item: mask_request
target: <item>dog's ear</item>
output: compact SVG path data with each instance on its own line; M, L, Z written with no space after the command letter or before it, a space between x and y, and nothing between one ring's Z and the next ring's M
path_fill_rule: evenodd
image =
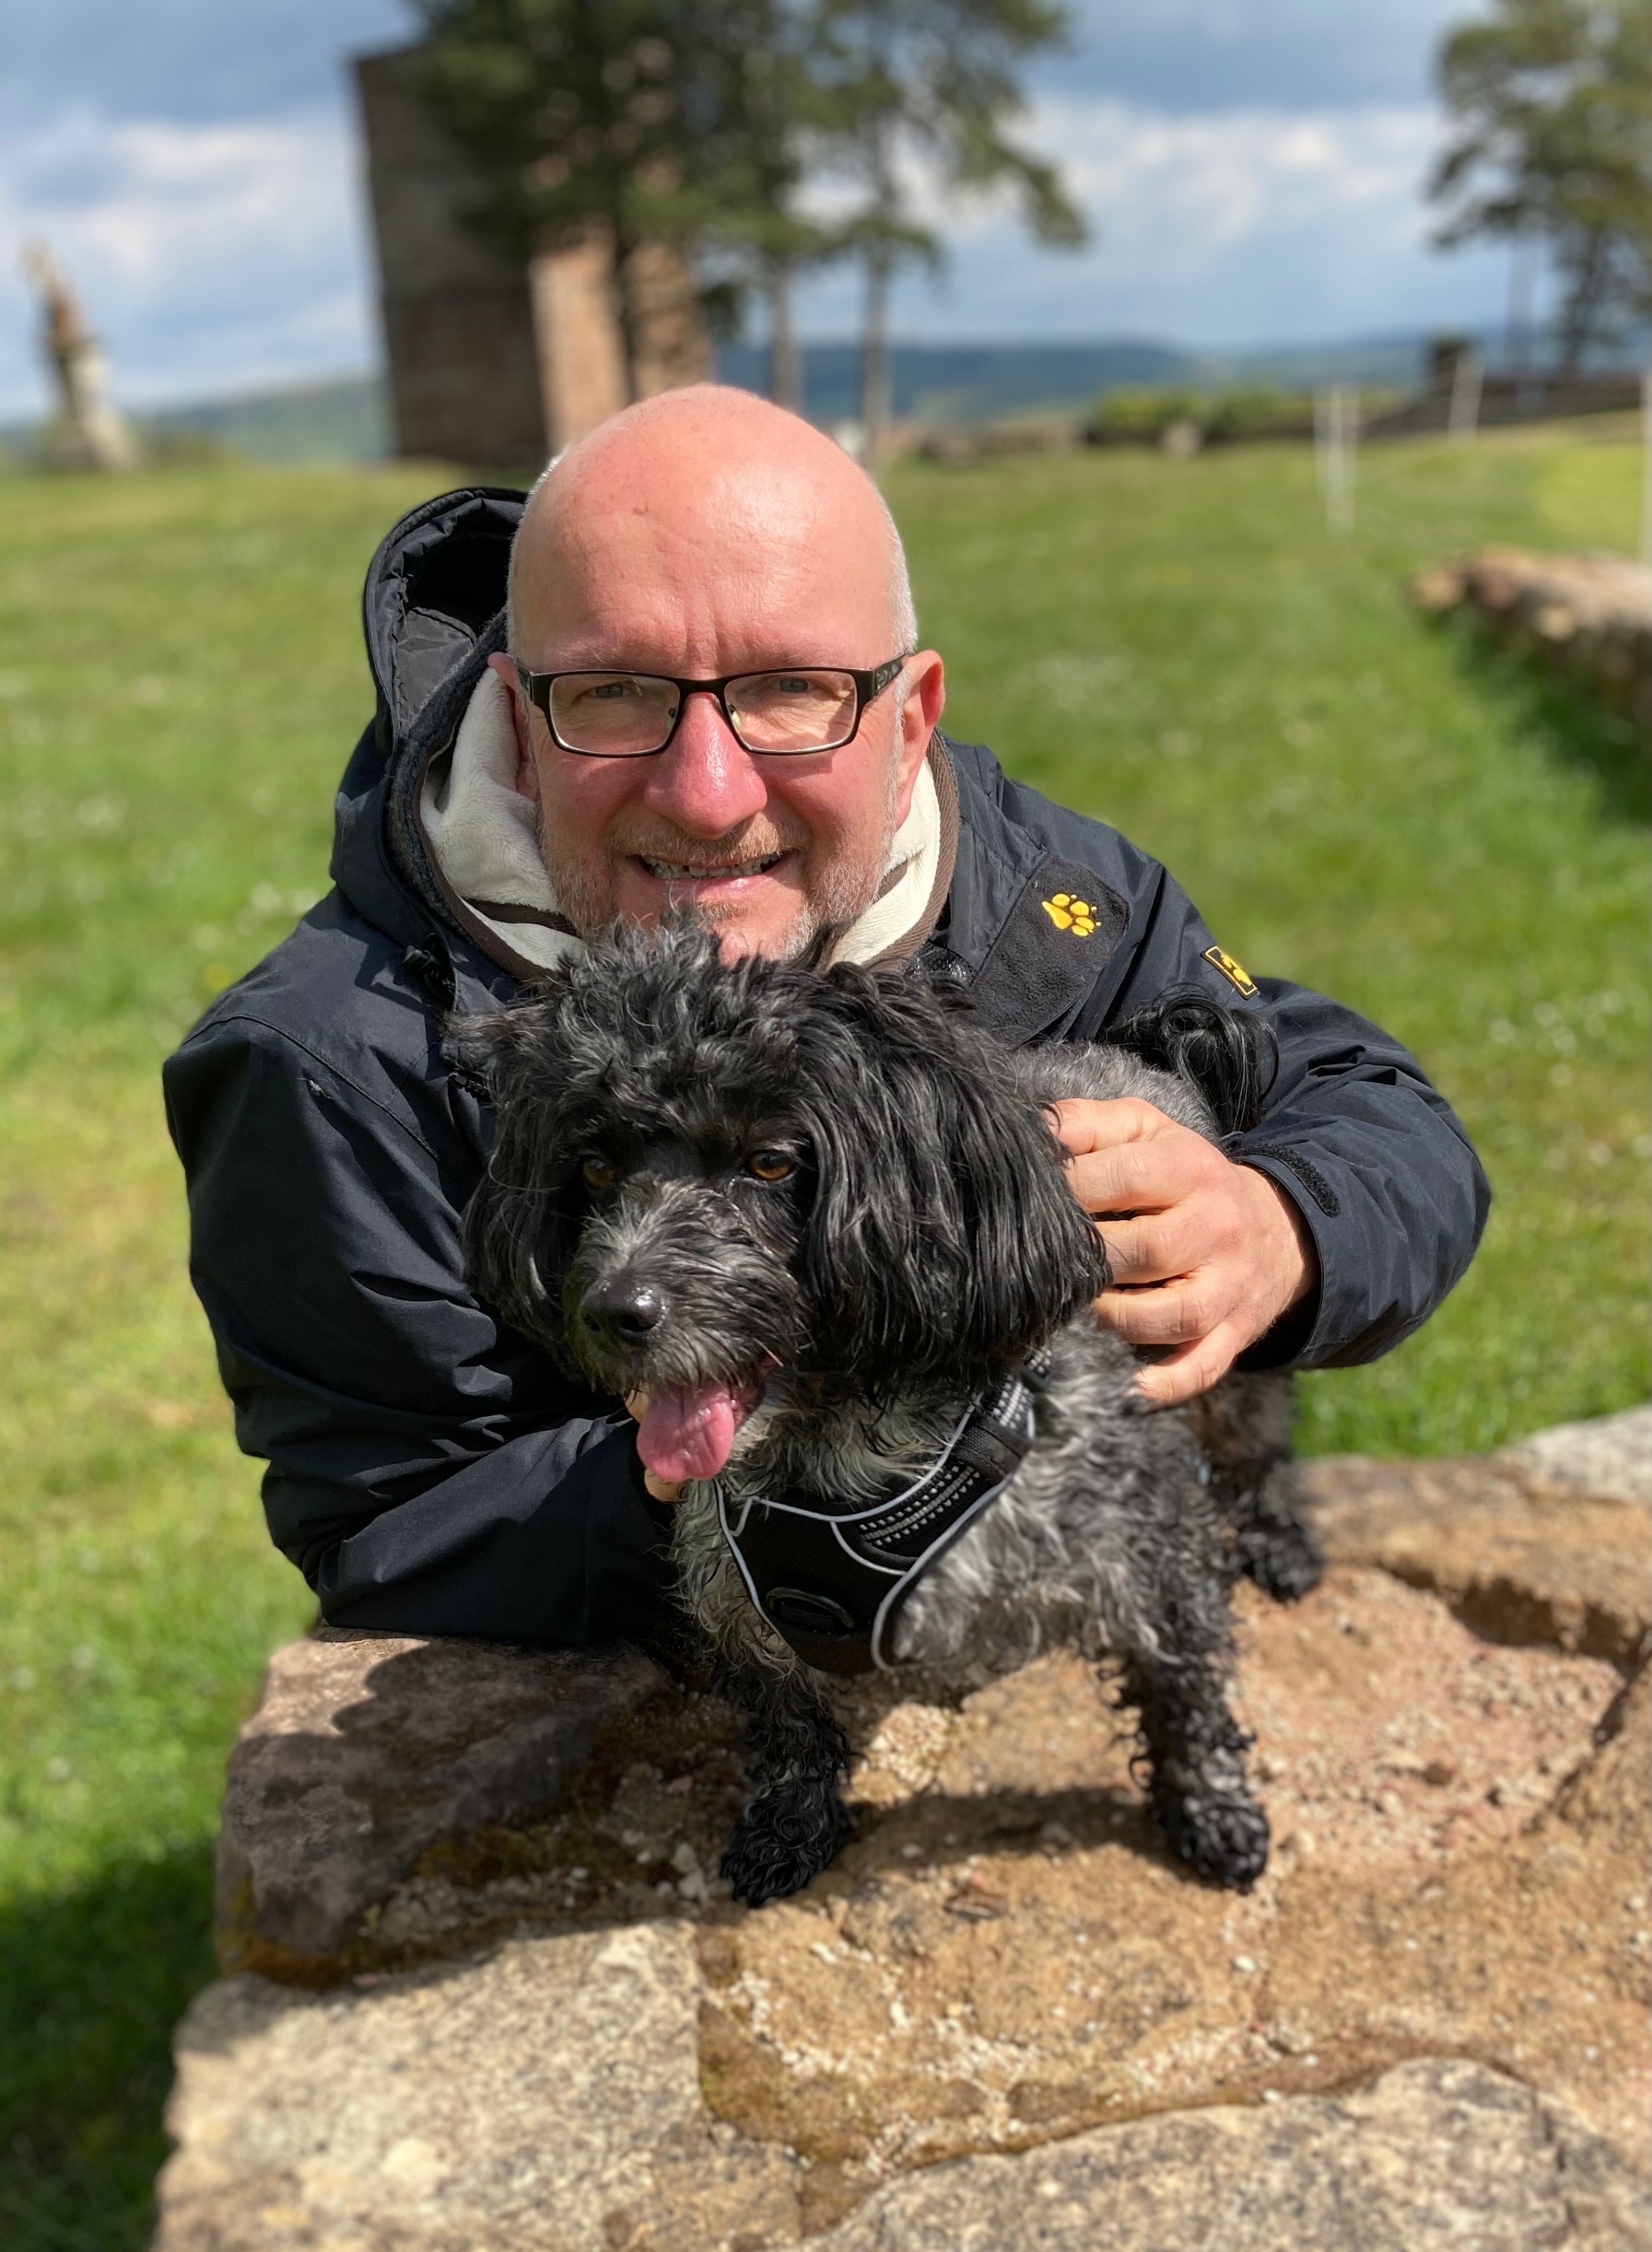
M464 1071L482 1084L493 1106L497 1134L486 1169L464 1212L462 1233L466 1279L477 1296L518 1330L553 1350L562 1344L562 1285L576 1247L577 1226L567 1209L558 1157L559 1130L552 1090L559 1084L559 1007L552 1000L531 1000L496 1013L450 1022L445 1044Z
M840 970L823 982L798 1032L818 1179L805 1241L806 1284L821 1331L816 1343L819 1363L872 1389L947 1373L976 1382L1024 1357L1107 1283L1101 1238L1071 1194L1050 1123L1017 1086L997 1045L916 986Z
M1132 1051L1154 1067L1176 1074L1193 1087L1208 1105L1221 1136L1247 1131L1256 1124L1279 1069L1279 1044L1269 1023L1253 1012L1225 1007L1193 984L1168 987L1156 1000L1106 1034L1109 1044Z

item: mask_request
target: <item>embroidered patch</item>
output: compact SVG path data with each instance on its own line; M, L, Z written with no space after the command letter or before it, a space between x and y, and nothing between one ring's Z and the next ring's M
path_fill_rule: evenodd
M1097 910L1089 901L1064 891L1059 891L1041 903L1044 910L1059 929L1070 931L1079 938L1090 938L1097 928Z
M1213 945L1205 950L1203 957L1229 980L1245 997L1255 997L1260 989L1241 963L1218 946Z

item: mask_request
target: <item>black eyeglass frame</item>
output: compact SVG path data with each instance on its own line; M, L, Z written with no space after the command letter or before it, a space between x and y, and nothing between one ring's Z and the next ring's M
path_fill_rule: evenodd
M816 755L841 747L857 733L866 710L898 677L913 652L908 650L869 671L835 664L774 665L710 679L689 679L624 668L588 666L537 673L516 660L516 671L524 692L543 715L554 743L571 755L608 760L624 760L658 755L668 749L680 726L689 697L698 692L714 695L729 730L750 756L801 757ZM559 734L551 709L552 691L557 680L608 672L623 677L666 682L679 692L679 702L669 733L658 746L642 752L604 752L582 749L568 743ZM857 692L853 720L847 732L830 742L781 750L748 745L727 701L727 691L733 683L788 671L833 671L849 678Z

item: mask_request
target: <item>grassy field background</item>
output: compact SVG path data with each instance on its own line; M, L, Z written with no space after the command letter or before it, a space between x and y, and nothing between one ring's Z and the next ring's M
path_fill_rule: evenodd
M0 1414L0 2237L17 2252L138 2248L145 2240L171 2021L212 1968L206 1936L211 1849L224 1755L271 1646L307 1622L310 1599L262 1533L255 1467L236 1456L184 1269L184 1200L160 1116L156 1066L202 1004L273 943L324 886L333 784L369 705L356 620L361 570L391 519L452 476L404 466L285 472L228 465L94 481L0 480L0 1331L7 1376ZM927 634L948 654L953 731L991 741L1020 775L1120 825L1172 865L1226 946L1251 967L1326 986L1402 1033L1460 1106L1487 1160L1500 1200L1478 1265L1433 1325L1389 1361L1306 1386L1304 1446L1428 1452L1489 1445L1551 1421L1617 1408L1647 1394L1648 761L1624 730L1406 612L1399 581L1417 564L1486 538L1626 550L1634 539L1639 459L1629 432L1602 427L1368 450L1354 534L1325 533L1305 448L1258 448L1180 462L1119 453L892 475Z

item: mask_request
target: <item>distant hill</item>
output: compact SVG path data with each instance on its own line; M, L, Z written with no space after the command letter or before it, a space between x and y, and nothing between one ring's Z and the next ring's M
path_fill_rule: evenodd
M895 414L939 426L977 422L1025 410L1079 407L1108 387L1186 383L1197 363L1187 353L1148 341L1121 340L1085 344L1052 342L1016 344L896 344L892 354ZM805 347L805 411L812 420L828 424L855 416L858 410L861 354L854 343L829 343ZM767 387L768 354L764 347L733 344L719 351L719 372L724 380L762 393Z
M1421 339L1395 337L1310 350L1222 356L1190 352L1145 339L991 344L896 344L892 369L896 413L934 426L957 426L1024 413L1079 410L1107 390L1149 386L1204 387L1268 381L1295 387L1338 379L1402 389L1414 379L1421 363ZM359 377L180 405L138 417L141 427L165 443L198 435L249 458L277 462L361 461L384 457L392 447L385 386L378 377ZM810 344L805 350L806 413L826 426L854 416L858 410L859 347L845 342ZM767 387L767 353L760 346L732 344L718 354L721 379L761 393Z
M207 438L241 455L272 462L349 462L380 458L391 450L390 421L384 384L378 377L357 377L305 386L245 393L164 409L135 418L142 432L163 441L193 435Z
M1078 409L1110 390L1149 386L1211 389L1245 384L1275 384L1292 389L1338 380L1403 390L1419 379L1425 349L1423 338L1414 336L1365 339L1341 344L1218 355L1190 351L1146 340L1028 343L1024 344L896 344L892 355L895 413L934 426L957 426L1023 413ZM829 424L857 413L860 357L857 345L845 343L812 344L805 351L805 410L813 420ZM723 379L758 392L767 389L767 352L761 347L735 344L718 353Z
M1353 383L1389 391L1409 390L1421 377L1426 340L1419 333L1225 353L1190 351L1146 339L895 345L892 358L896 414L936 427L975 423L1022 413L1077 411L1108 390L1159 386L1211 390L1259 384L1303 391L1328 382ZM386 388L377 375L242 393L152 411L135 418L162 449L200 437L247 458L288 462L365 461L387 455L392 444ZM805 349L806 412L824 426L854 417L857 411L860 355L856 344L812 344ZM767 352L762 346L737 344L724 346L718 356L721 379L760 393L767 389ZM0 429L0 444L26 453L36 434L25 425Z

